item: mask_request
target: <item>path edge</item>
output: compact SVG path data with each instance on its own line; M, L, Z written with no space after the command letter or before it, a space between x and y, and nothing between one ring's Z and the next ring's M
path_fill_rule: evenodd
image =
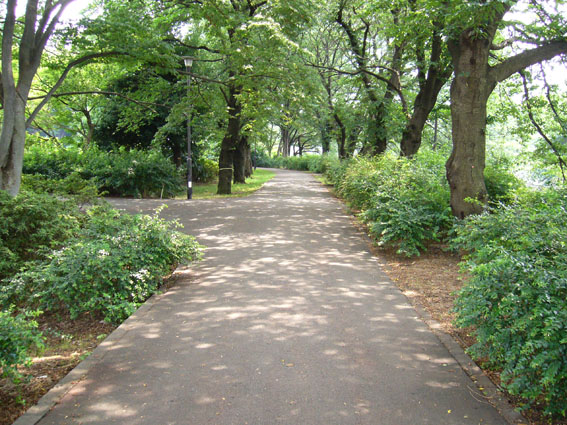
M427 311L422 303L415 299L411 299L405 295L403 291L397 286L393 280L389 278L391 283L406 299L409 305L411 305L417 314L418 318L426 324L475 385L477 392L476 397L484 399L496 409L508 424L513 425L526 425L530 423L522 414L514 409L509 399L492 381L469 355L452 335L444 331L442 325ZM329 194L341 204L346 214L351 217L354 226L357 231L365 240L369 246L372 246L373 241L360 225L361 224L348 208L343 200L334 193L329 186L323 183L317 178L317 174L311 173L316 181L328 190ZM385 262L369 248L370 254L376 259L378 264L383 269L387 268Z
M92 352L88 357L83 360L53 387L47 393L43 395L35 405L31 407L11 425L35 425L49 413L60 401L63 397L85 378L91 368L103 358L114 343L118 341L130 331L134 322L151 310L158 301L167 294L167 290L153 295L147 300L130 316L104 339Z

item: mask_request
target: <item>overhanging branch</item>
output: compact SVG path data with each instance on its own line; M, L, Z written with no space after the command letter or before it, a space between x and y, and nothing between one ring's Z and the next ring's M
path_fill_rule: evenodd
M407 115L408 111L407 103L403 94L402 89L388 79L374 72L370 71L366 69L359 69L355 71L349 71L341 70L336 68L313 64L308 65L315 68L322 69L340 74L356 76L357 75L366 74L371 76L387 84L389 88L397 93L400 99L404 113ZM381 68L388 69L390 68L383 67Z
M111 52L104 52L89 54L74 60L70 62L64 70L57 82L55 84L40 103L34 110L26 122L26 127L29 127L43 107L47 104L50 99L55 93L63 83L70 71L75 67L86 62L99 58L123 55L127 55L127 53L115 51Z
M145 102L137 100L118 92L106 91L72 91L70 92L59 93L51 95L51 98L55 98L71 96L78 95L92 95L115 96L120 97L128 101L147 108L156 114L158 112L150 106L168 107L164 104L155 103L151 102ZM43 99L48 95L42 96L30 97L29 100L34 100Z

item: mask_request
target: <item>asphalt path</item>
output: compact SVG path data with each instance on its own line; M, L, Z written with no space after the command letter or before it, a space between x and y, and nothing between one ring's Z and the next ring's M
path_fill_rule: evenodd
M369 252L366 238L356 230L342 204L308 173L277 171L277 176L261 190L247 198L184 201L114 200L116 206L131 211L150 212L164 202L169 206L161 215L178 219L207 249L202 263L178 270L176 285L128 322L119 337L111 338L83 379L79 381L39 423L43 425L83 424L220 425L323 425L377 424L381 425L506 424L496 410L478 395L477 388L438 339L421 320L405 298L382 271L378 260Z

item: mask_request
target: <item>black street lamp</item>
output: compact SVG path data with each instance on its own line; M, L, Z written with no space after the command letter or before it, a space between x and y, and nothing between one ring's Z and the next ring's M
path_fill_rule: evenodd
M187 199L192 199L192 161L191 138L191 120L190 107L187 114ZM193 62L193 58L189 57L184 57L184 63L186 67L187 77L187 95L189 99L191 80L190 73Z

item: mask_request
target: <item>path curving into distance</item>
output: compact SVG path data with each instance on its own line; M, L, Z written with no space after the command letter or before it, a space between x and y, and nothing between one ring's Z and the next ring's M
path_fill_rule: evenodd
M342 205L308 173L277 171L276 177L251 197L219 200L168 201L163 217L180 219L186 230L207 247L205 258L199 265L179 272L177 283L171 290L132 317L96 353L96 359L82 378L41 421L41 425L88 424L215 425L336 425L367 424L378 425L507 424L494 408L479 398L474 384L382 271L379 262L368 251L366 239L353 226ZM151 212L162 200L113 200L115 206L132 211Z

